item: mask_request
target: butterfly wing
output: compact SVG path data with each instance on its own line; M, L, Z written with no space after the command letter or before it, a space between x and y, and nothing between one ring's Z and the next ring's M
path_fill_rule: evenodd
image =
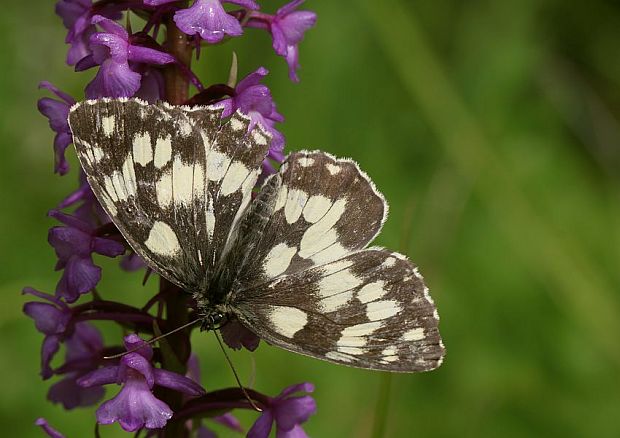
M253 206L256 211L248 213L246 219L248 231L247 244L239 252L245 254L245 261L239 264L239 282L243 285L264 281L336 260L347 254L367 246L378 234L387 216L387 203L368 178L352 160L338 160L328 153L317 151L313 152L301 151L289 155L278 173L265 183ZM262 226L256 226L269 217ZM261 209L264 204L270 207Z
M335 261L277 278L254 289L244 290L235 304L240 321L270 343L290 351L341 364L362 368L402 372L428 371L437 368L441 363L444 353L444 348L439 334L436 308L416 267L402 255L378 248L370 248L353 253Z
M215 238L214 228L226 236L234 226L234 219L247 204L267 149L267 139L262 134L246 135L248 121L237 113L227 122L220 122L220 111L212 108L191 109L163 104L149 104L136 99L102 99L79 103L71 109L69 120L78 157L94 193L112 220L136 252L142 256L150 267L184 289L193 292L203 290L215 265L215 254L221 252L225 239ZM217 210L216 206L227 200L227 209ZM262 145L255 144L259 135Z
M270 343L295 352L330 361L363 368L407 372L431 370L439 366L445 351L438 331L438 317L435 306L416 267L402 255L378 248L363 249L379 232L387 214L387 204L367 176L351 160L338 160L323 152L303 152L290 155L279 174L267 181L254 205L266 204L271 214L265 226L252 228L246 246L248 254L230 301L239 320ZM263 214L250 212L246 220L254 225Z

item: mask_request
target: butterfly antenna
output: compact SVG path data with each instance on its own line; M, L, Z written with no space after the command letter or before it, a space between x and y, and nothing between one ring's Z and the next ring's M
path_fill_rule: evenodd
M145 343L149 345L168 336L178 332L195 324L198 322L202 321L202 318L197 318L187 323L168 332L152 338ZM128 354L139 350L145 347L145 345L141 345L139 346L124 352L117 354L109 356L104 356L103 359L114 359L122 357Z
M251 398L242 384L236 371L234 366L225 349L217 331L213 329L213 332L224 355L233 373L237 383L239 387L245 396L252 408L259 412L262 412L262 409L257 406Z

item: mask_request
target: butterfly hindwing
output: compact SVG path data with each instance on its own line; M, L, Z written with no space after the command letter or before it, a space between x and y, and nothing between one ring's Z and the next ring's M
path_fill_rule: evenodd
M436 309L417 267L402 255L378 248L369 248L348 255L338 260L280 277L253 289L246 290L235 297L236 313L241 322L270 343L288 350L317 358L360 368L405 372L432 370L441 364L444 350L438 330L438 317Z
M267 138L258 132L246 135L247 119L237 113L226 122L220 122L220 111L212 108L192 109L161 104L148 104L136 99L101 100L79 103L72 108L69 119L78 156L92 188L105 210L135 251L145 259L149 266L189 292L203 291L218 258L213 254L221 252L235 218L248 202L253 184L251 180L259 171L261 162L267 151ZM228 174L245 165L250 175L238 182ZM228 160L222 164L220 151L226 151ZM254 148L254 138L259 138L264 145ZM228 202L226 208L215 208L222 201ZM214 224L218 227L218 235L213 234ZM240 177L238 172L232 176Z

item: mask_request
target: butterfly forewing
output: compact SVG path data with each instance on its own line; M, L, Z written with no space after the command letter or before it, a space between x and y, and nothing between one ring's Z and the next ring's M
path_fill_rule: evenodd
M205 290L209 276L214 270L217 258L214 254L221 252L227 236L234 224L234 219L246 205L261 162L267 151L267 138L262 134L245 135L239 128L247 127L246 118L235 113L225 124L219 121L220 111L212 108L192 109L161 104L152 105L135 99L125 100L100 100L83 102L73 107L69 119L78 156L94 192L110 217L136 252L142 256L151 267L187 291L194 292ZM249 174L244 178L232 171L247 168ZM227 201L226 208L215 209L216 204ZM265 144L255 145L255 137ZM222 196L222 186L227 192ZM215 236L214 227L219 227Z
M383 197L354 162L350 160L338 160L326 153L317 151L313 152L302 151L290 154L277 175L268 180L258 196L257 201L270 203L273 207L268 221L263 229L249 228L256 234L249 239L251 247L241 250L249 253L239 275L239 280L243 286L270 279L338 259L344 255L366 246L379 232L387 214L387 205ZM250 214L246 220L253 224L260 220Z
M444 349L438 330L438 317L435 306L416 267L402 255L378 248L370 248L350 254L336 261L280 277L253 289L246 290L236 298L238 316L243 323L273 345L317 358L356 367L400 372L429 371L441 365Z

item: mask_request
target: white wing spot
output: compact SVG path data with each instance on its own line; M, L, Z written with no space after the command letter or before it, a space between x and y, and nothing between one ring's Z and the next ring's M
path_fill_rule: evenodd
M337 341L336 345L339 347L363 347L367 344L368 340L366 337L354 336L341 336L341 338Z
M189 122L185 121L181 121L179 124L179 131L180 135L184 137L188 137L192 132L192 126Z
M254 140L257 144L262 146L267 145L267 140L265 136L261 134L258 130L253 130L252 132L252 136Z
M232 130L234 131L238 131L242 129L243 129L244 125L242 121L234 117L230 119L230 125Z
M400 358L396 355L392 355L390 356L386 356L382 358L382 361L387 363L396 361Z
M274 208L274 212L279 211L285 205L287 198L288 193L288 189L286 185L282 185L279 190L278 197Z
M417 341L421 340L425 338L425 332L424 328L420 327L416 328L414 328L409 330L404 333L403 332L402 339L405 341Z
M156 221L149 233L148 239L145 242L146 247L151 251L156 254L168 256L173 256L181 251L178 239L175 233L170 226L165 223L160 221Z
M231 160L229 156L224 153L215 150L211 150L208 155L206 160L207 162L207 178L211 181L219 181L225 174L230 164Z
M172 147L170 134L165 137L159 137L156 139L155 150L154 163L155 167L160 169L164 167L171 159L172 153Z
M310 258L314 263L319 264L335 260L347 254L350 251L338 242L339 236L337 231L334 226L346 211L346 199L338 199L331 207L327 213L317 222L310 226L305 232L301 239L299 255L304 258Z
M319 221L328 211L332 205L332 201L328 198L322 195L312 195L308 200L304 208L303 213L304 218L307 222L311 223L315 223Z
M385 289L385 281L379 280L374 282L366 284L358 291L357 298L363 303L368 303L376 300L382 297L389 291Z
M293 257L297 251L297 247L290 247L285 243L280 243L273 247L267 255L263 264L263 269L267 277L273 278L283 273L288 268Z
M233 161L227 170L222 181L220 191L221 196L227 196L241 188L241 186L250 173L250 170L242 162L238 161Z
M397 260L395 257L389 257L382 263L381 267L382 266L385 268L389 268L395 265Z
M320 279L319 284L319 293L322 298L326 298L342 292L350 290L362 284L362 280L356 276L348 269L343 270Z
M384 349L381 354L384 356L391 356L396 354L397 353L397 349L395 347L391 346Z
M401 309L399 303L393 300L385 300L381 301L371 302L367 304L367 309L366 311L367 317L370 321L374 321L383 320L391 317L397 314Z
M137 186L133 160L131 154L129 154L122 167L122 172L124 183L125 191L128 196L135 196L137 192Z
M289 189L287 199L284 209L286 221L290 224L295 223L299 218L306 203L308 199L307 193L301 190L297 189Z
M172 200L172 171L162 174L160 179L156 182L155 187L158 205L161 207L166 207L170 205Z
M111 178L113 186L119 201L124 201L129 197L129 193L127 191L124 180L120 171L114 171Z
M188 206L192 201L193 185L193 166L183 164L180 157L176 156L173 162L172 183L174 203L180 203Z
M101 120L101 124L103 132L105 136L109 137L113 134L115 126L115 118L112 116L104 116Z
M322 267L322 272L323 276L327 276L350 267L354 264L353 260L349 259L344 260L339 260Z
M134 161L140 165L145 166L153 160L153 152L151 144L151 138L149 133L147 132L140 134L136 134L133 139L133 151Z
M342 331L341 336L358 336L368 336L381 327L384 324L380 321L376 321L372 322L363 323L347 327Z
M325 357L332 360L340 362L345 362L349 363L354 361L358 359L356 358L346 354L334 351L330 351L325 354Z
M345 292L341 292L323 299L318 303L324 313L334 312L338 310L347 304L349 300L353 298L353 291L347 291Z
M286 337L291 338L307 324L307 314L301 310L292 307L278 306L273 306L269 314L269 318L276 332Z
M213 202L213 198L209 197L208 203L206 211L206 227L207 233L210 239L212 239L214 233L215 227L215 222L216 220L214 210Z
M358 347L348 346L338 346L337 350L342 353L349 354L357 356L358 355L362 355L366 353L366 350L362 348Z
M327 163L325 166L331 175L334 175L340 172L341 170L340 166L332 164L333 163Z
M92 151L91 149L93 164L96 163L97 163L104 157L104 153L102 149L99 147L92 147Z
M314 164L314 159L310 157L304 156L298 160L299 165L302 167L308 167Z

